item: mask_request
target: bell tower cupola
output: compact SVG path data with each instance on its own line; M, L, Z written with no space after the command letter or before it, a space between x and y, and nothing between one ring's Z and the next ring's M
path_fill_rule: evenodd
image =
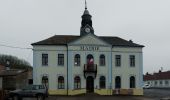
M87 4L86 0L85 1L85 9L83 15L82 14L82 19L80 31L80 35L82 36L86 34L90 34L88 33L94 34L94 31L92 25L92 19L91 21L92 16L90 15L88 10L87 9Z

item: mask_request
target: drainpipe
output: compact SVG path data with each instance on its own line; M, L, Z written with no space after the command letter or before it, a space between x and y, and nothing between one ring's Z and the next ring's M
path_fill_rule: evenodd
M67 96L68 94L68 44L67 46Z

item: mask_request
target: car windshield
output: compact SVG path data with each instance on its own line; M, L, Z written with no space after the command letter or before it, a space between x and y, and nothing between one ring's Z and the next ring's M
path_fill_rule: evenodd
M32 88L32 86L30 85L25 87L24 86L23 90L31 90Z

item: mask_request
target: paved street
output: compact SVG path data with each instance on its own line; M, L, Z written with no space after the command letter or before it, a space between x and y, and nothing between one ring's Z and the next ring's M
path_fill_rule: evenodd
M144 89L144 96L147 97L160 99L161 98L168 98L166 97L170 98L170 89ZM170 100L170 99L169 98L169 100Z
M144 96L106 96L92 95L94 94L90 95L92 94L77 96L48 96L50 97L45 100L160 100L161 98L165 98L170 97L170 88L169 90L165 89L145 89L144 92ZM26 98L28 99L22 99L25 100L35 100L37 99L32 99ZM164 99L166 100L170 100L170 99Z

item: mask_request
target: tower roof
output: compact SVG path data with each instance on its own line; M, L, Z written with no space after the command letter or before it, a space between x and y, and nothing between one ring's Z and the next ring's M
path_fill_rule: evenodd
M85 1L85 10L83 15L90 15L88 10L87 9L87 4L86 0Z
M88 10L86 8L83 14L84 15L90 15Z

